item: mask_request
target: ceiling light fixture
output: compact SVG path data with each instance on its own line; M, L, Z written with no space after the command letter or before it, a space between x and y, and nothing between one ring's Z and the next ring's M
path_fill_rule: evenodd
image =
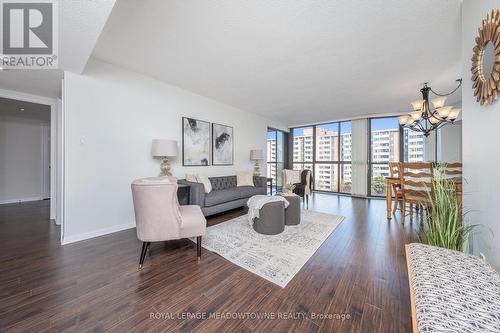
M25 109L23 108L18 109L21 111L25 111Z
M423 133L427 138L433 130L436 130L447 124L452 123L457 119L460 113L460 109L452 108L454 107L445 106L446 97L452 94L460 88L462 84L462 79L457 79L458 85L454 90L447 94L437 94L426 82L421 90L423 98L422 100L418 100L411 103L414 111L410 112L409 114L398 117L400 125L411 130ZM429 100L429 93L431 92L439 97Z

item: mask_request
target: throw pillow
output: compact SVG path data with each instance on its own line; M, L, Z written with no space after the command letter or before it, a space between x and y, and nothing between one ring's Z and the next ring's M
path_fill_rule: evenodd
M203 184L205 189L205 193L209 194L212 190L212 186L210 181L208 177L204 175L198 175L197 177L199 182Z
M237 185L238 187L243 186L254 186L253 177L253 172L251 171L247 172L238 172L237 175Z
M186 180L190 182L199 182L198 178L196 174L186 174Z

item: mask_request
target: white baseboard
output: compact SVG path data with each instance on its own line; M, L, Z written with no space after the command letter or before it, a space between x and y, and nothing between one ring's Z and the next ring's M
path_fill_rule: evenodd
M27 198L21 198L4 200L0 200L0 204L8 204L24 202L37 201L39 201L44 200L40 197L29 197Z
M135 228L135 223L129 223L127 224L118 225L86 233L70 236L66 237L65 235L63 238L62 245L66 245L72 243L89 239L109 234L128 229Z

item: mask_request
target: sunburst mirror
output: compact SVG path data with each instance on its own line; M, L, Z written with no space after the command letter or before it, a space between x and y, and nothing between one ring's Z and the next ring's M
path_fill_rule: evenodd
M496 100L500 91L500 9L493 9L483 21L481 26L478 31L478 35L475 40L476 44L473 49L472 64L471 68L474 94L478 102L482 105L487 105Z

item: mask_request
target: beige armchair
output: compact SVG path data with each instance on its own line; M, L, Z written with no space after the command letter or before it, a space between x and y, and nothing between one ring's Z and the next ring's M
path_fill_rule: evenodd
M197 251L198 261L201 257L201 238L206 232L206 220L199 206L180 206L177 197L177 179L174 177L156 177L136 180L131 185L135 213L137 237L143 242L139 265L139 269L141 269L147 252L151 242L162 241L185 238L197 237Z

